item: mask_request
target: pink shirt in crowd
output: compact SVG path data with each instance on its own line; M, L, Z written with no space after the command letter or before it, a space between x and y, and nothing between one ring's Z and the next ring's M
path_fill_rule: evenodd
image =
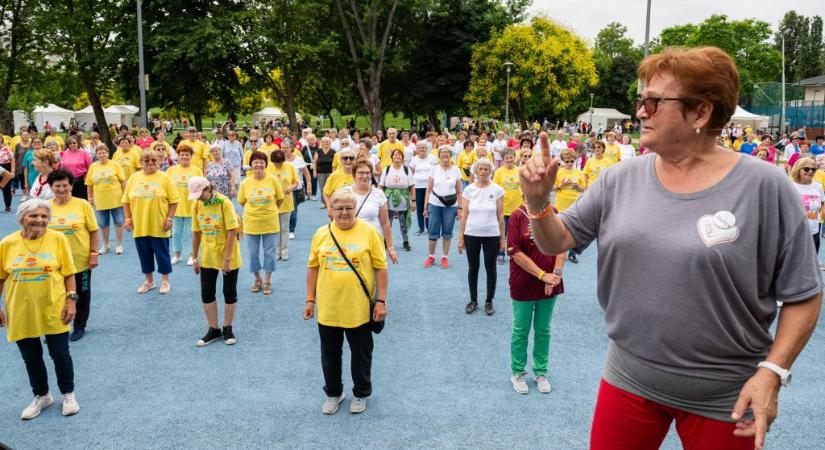
M61 161L60 166L65 169L70 171L75 178L81 178L85 176L91 163L91 159L88 153L82 150L67 150L61 153Z
M141 149L145 149L149 147L155 140L155 139L150 136L146 136L148 137L142 137L137 139L136 141L136 145L140 147Z

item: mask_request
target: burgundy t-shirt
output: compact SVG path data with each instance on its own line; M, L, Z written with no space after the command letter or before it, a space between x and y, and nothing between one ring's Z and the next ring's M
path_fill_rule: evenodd
M523 253L535 262L537 266L549 273L553 272L556 255L546 255L541 252L534 242L530 227L530 223L524 204L511 214L508 225L507 252L511 256L510 265L510 290L511 298L518 301L531 301L547 299L560 294L564 293L563 279L554 289L551 296L547 296L544 291L545 284L533 275L523 270L511 257L516 253Z

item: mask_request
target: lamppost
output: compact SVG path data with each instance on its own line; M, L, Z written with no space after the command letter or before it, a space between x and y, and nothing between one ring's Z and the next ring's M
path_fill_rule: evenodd
M649 54L649 42L650 22L651 0L647 0L646 24L645 34L644 55L645 59Z
M506 70L506 75L507 79L506 84L505 115L505 126L509 127L510 123L509 116L509 99L510 79L511 68L515 64L509 61L504 63Z
M780 140L783 134L787 131L785 127L786 117L786 94L785 81L786 83L785 74L785 35L784 30L780 30L781 41L782 59L781 57L782 64L782 68L781 81L782 85L781 94L781 103L780 126Z
M593 104L594 95L592 92L590 95L590 108L589 110L590 114L588 124L589 125L592 127L593 106Z
M140 127L147 127L147 125L146 93L145 92L146 88L144 68L143 38L142 25L142 0L137 0L137 32L138 42L139 64L139 82L140 104Z

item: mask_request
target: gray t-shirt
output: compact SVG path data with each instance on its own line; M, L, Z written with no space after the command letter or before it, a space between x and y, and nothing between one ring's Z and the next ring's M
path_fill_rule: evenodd
M812 297L823 289L815 252L799 197L782 170L755 158L741 157L729 174L713 186L697 193L678 194L667 191L657 179L654 165L655 153L612 166L560 217L581 250L598 237L598 297L606 317L606 329L611 340L630 357L636 357L645 364L628 364L620 370L638 386L631 390L628 382L618 386L642 396L682 408L681 386L665 386L655 381L657 373L724 382L740 387L755 372L757 363L765 358L774 340L768 330L776 315L776 301L797 302ZM729 401L734 389L726 395L717 391L719 386L707 386L709 403L721 398L717 405ZM610 368L625 359L612 356L604 374L609 383L617 371ZM653 399L645 390L659 394Z

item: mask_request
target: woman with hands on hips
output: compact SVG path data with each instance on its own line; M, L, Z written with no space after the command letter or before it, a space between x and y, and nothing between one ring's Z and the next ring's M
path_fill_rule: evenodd
M548 200L560 164L550 157L547 145L521 168L520 176L532 231L538 248L545 254L559 254L573 248L582 249L598 237L598 297L604 312L610 344L595 411L591 435L591 449L656 448L661 444L673 420L685 448L763 449L769 426L776 417L779 388L790 383L790 367L810 337L820 312L822 283L813 244L797 194L781 170L716 145L716 137L736 109L740 79L733 60L717 47L669 49L645 59L639 66L639 79L646 85L637 104L637 116L644 121L641 144L651 152L607 169L570 208L556 216ZM768 330L777 316L776 301L784 301L774 338ZM670 286L667 295L662 295L662 285Z

